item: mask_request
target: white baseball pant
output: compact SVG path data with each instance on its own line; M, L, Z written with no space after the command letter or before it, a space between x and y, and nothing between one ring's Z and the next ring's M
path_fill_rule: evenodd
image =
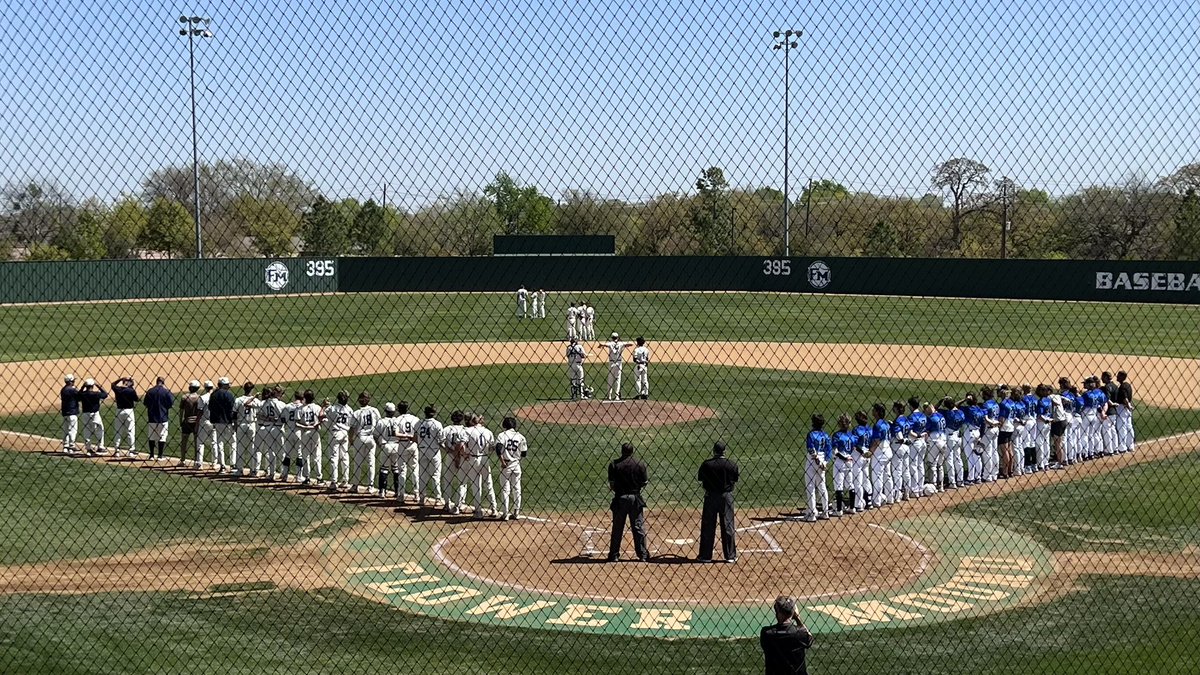
M1020 419L1015 419L1013 434L1011 438L1011 450L1013 458L1013 475L1018 476L1024 474L1024 463L1025 431L1024 421Z
M1132 410L1128 407L1123 405L1117 409L1116 417L1117 415L1116 425L1118 440L1118 449L1122 452L1132 452L1135 448L1135 435Z
M828 515L829 511L829 500L826 479L826 471L819 461L811 455L806 463L806 475L807 517L812 518L817 517L819 505L821 513Z
M213 447L217 468L224 469L230 465L231 461L237 454L236 425L225 423L213 424Z
M506 516L510 514L519 514L522 506L522 487L521 483L522 473L520 461L512 463L508 466L501 469L500 473L501 489L503 508L502 514Z
M1101 435L1103 451L1105 455L1109 455L1116 454L1120 448L1117 443L1116 420L1114 415L1107 415L1101 422Z
M299 445L304 462L299 472L302 480L307 481L313 478L314 473L317 481L323 480L322 444L319 429L301 429L299 437Z
M205 420L197 423L196 434L196 461L198 466L203 464L206 447L210 451L215 450L214 443L214 434L215 428L211 421ZM215 452L212 452L213 464L217 463Z
M901 501L904 496L907 485L910 457L910 446L902 442L893 442L893 455L891 464L892 478L892 490L891 495L893 503Z
M460 508L467 504L467 490L470 485L474 504L474 511L476 515L482 515L482 501L486 486L492 510L496 511L496 507L493 482L490 472L490 464L488 457L484 456L471 456L464 458L461 466L462 478L459 488L458 504Z
M584 373L582 364L570 364L568 367L568 375L570 383L572 398L582 398L583 394L584 380Z
M1048 468L1050 460L1051 442L1050 436L1051 428L1051 423L1039 421L1036 422L1035 431L1036 465L1039 470L1043 470Z
M621 383L623 367L623 362L610 362L609 365L607 386L608 388L607 397L611 400L620 400L621 396Z
M104 424L100 412L93 412L91 413L83 413L84 423L84 434L83 434L86 450L97 449L101 451L105 450L104 429Z
M296 460L302 457L301 451L299 430L284 427L282 434L281 473L281 480L285 482L288 480L291 468L296 464ZM297 474L299 474L299 467L297 467Z
M439 449L422 449L420 453L419 468L420 481L415 481L417 485L417 503L424 507L427 494L426 488L432 486L432 495L435 500L441 500L443 495L442 484L443 479L442 472L442 454Z
M350 484L351 489L356 491L360 484L364 463L367 467L367 476L365 484L369 491L376 475L376 453L377 445L375 439L368 435L360 435L354 439L353 444L354 453L351 461Z
M1101 423L1097 411L1093 408L1083 410L1083 430L1084 440L1083 445L1085 449L1085 457L1090 459L1098 455L1102 452L1101 430Z
M930 474L923 479L922 490L925 483L931 483L935 486L935 490L941 492L945 487L945 467L948 457L948 442L945 433L937 433L930 436L927 445L926 455L923 461L928 463Z
M349 466L349 435L347 430L335 429L329 432L329 448L331 468L331 485L346 487L349 482L350 473Z
M281 466L283 451L283 429L278 426L264 426L258 428L255 438L255 464L258 465L260 458L265 461L267 476L273 480Z
M566 325L567 331L567 339L577 338L579 337L576 332L576 325L574 321L568 320Z
M455 484L459 486L463 485L461 466L455 466L455 460L452 453L446 452L443 457L442 464L441 491L445 501L445 509L450 512L454 507L454 498L457 494L457 490Z
M983 430L981 437L983 442L982 469L982 477L985 482L993 482L998 478L999 466L998 438L999 432L998 427L988 427Z
M980 430L976 428L971 428L965 434L963 440L963 448L967 466L967 483L977 483L983 479L983 455L987 453Z
M1034 450L1032 463L1034 467L1038 469L1044 468L1039 459L1040 456L1037 451L1039 439L1039 425L1038 418L1035 416L1030 418L1026 421L1025 428L1025 445L1026 449L1033 448ZM1047 426L1047 434L1048 432L1048 424Z
M62 446L64 451L74 451L78 432L78 415L63 416Z
M944 465L947 487L956 488L963 483L964 477L963 468L964 464L962 451L963 445L961 431L951 432L947 437L947 453Z
M518 298L517 303L517 318L528 318L527 307L526 300L522 298Z
M635 364L635 382L638 395L645 396L649 396L648 371L648 366L645 364Z
M158 423L152 422L148 422L147 427L147 432L148 440L160 443L166 443L169 433L169 422L164 422Z
M854 496L853 504L855 512L862 512L864 503L864 487L869 488L867 481L869 480L868 471L868 461L862 454L856 450L853 455L851 471L851 490Z
M241 475L243 467L250 469L251 476L255 474L261 469L261 457L258 453L255 443L256 429L256 424L240 424L236 427L233 460L235 473Z
M891 467L893 456L889 441L880 442L872 455L870 464L872 485L872 506L879 507L886 503L892 503L893 483Z
M908 477L910 491L917 496L921 496L925 480L925 465L928 449L928 444L925 438L917 438L912 441L910 448L910 457Z
M416 442L401 446L399 456L398 478L396 486L396 499L403 501L406 490L407 480L411 478L414 495L420 491L421 476L419 462L419 451Z
M135 416L134 409L131 408L127 409L119 409L116 414L114 425L114 433L113 444L114 450L120 450L124 441L125 446L131 451L135 450L136 441L135 420Z

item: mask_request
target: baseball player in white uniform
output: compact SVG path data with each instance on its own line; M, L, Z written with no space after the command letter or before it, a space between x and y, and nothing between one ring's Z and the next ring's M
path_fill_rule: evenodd
M517 318L523 319L528 318L527 308L528 290L522 285L517 291Z
M411 477L414 497L420 492L421 479L417 431L417 427L420 421L416 416L409 413L409 402L401 401L397 406L399 415L397 423L401 431L398 473L395 477L395 486L396 498L399 503L403 504L405 500L407 480Z
M284 404L278 399L282 392L279 388L271 388L264 391L265 398L256 410L255 463L257 468L259 458L265 459L267 479L274 481L280 465L283 452L283 430Z
M365 484L369 492L371 482L375 476L377 444L374 435L375 428L382 416L378 409L370 405L371 397L369 393L364 391L357 397L359 408L353 412L351 423L351 433L353 448L349 486L350 493L357 493L365 463L367 470Z
M327 432L331 466L331 478L328 488L328 492L336 492L349 487L349 437L353 412L349 405L349 393L343 389L337 393L337 402L326 406L321 413L321 419L325 426Z
M646 345L645 337L639 336L636 340L637 347L633 350L632 358L634 363L635 373L636 394L635 398L643 400L647 400L649 395L648 368L651 358L650 350Z
M540 312L537 317L541 319L546 319L546 312L547 308L546 303L546 293L543 289L539 289L536 294L537 300L540 304Z
M443 464L442 490L445 500L444 507L447 514L460 514L461 500L456 502L455 497L465 485L462 468L467 452L467 439L466 430L463 424L465 417L463 411L456 410L451 413L451 424L443 428L442 441L442 447L447 455Z
M136 440L135 419L135 412L134 407L140 400L134 385L133 377L122 377L112 383L111 388L117 408L114 426L113 449L115 454L119 454L123 443L126 444L128 457L136 457L137 453L135 449Z
M375 426L374 435L381 451L381 460L378 478L377 493L380 497L386 496L389 474L396 474L398 479L398 467L400 460L400 449L403 433L400 424L396 405L388 401L384 407L383 416Z
M443 425L436 419L437 411L436 406L428 405L424 410L425 417L417 424L416 432L419 455L419 482L415 477L417 502L423 511L426 507L427 487L432 486L434 505L443 498L442 483L443 464L442 459Z
M297 391L294 395L293 401L285 406L283 418L283 438L282 471L281 482L288 482L291 465L296 465L298 475L303 464L300 446L300 436L299 417L300 411L304 404L302 392Z
M568 308L566 314L567 340L577 339L581 336L577 331L577 324L579 320L579 310L573 301Z
M83 435L85 450L88 454L106 454L104 422L100 410L101 401L107 398L109 394L91 378L86 378L78 395L80 410L83 426Z
M583 364L586 354L582 346L578 342L576 338L572 337L566 351L566 358L568 366L568 374L571 400L578 400L582 398L585 386Z
M540 300L539 293L535 291L529 293L529 295L531 306L530 318L537 319L539 318L540 310Z
M199 418L196 433L196 460L198 468L202 468L206 449L209 451L214 464L220 463L216 455L214 436L215 428L212 422L209 405L212 392L215 387L211 380L205 380L203 384L204 392L200 395Z
M625 349L632 347L634 343L620 341L618 333L614 332L611 336L611 341L603 345L609 350L609 365L607 385L608 386L607 399L613 401L621 401L621 383L623 368L623 357Z
M462 462L463 483L460 487L458 503L460 507L466 503L467 485L471 486L474 499L474 517L480 520L483 516L482 501L485 490L493 514L497 514L493 480L490 471L490 455L495 445L495 435L484 426L484 418L478 415L470 415L469 425L466 429L466 456Z
M234 475L238 477L242 476L243 465L250 469L250 476L255 476L261 468L261 457L258 453L255 445L257 408L261 405L261 400L253 395L254 384L250 381L243 384L244 395L235 400L235 412L237 416L237 427L235 436L234 469Z
M504 417L502 424L503 430L496 438L496 451L500 461L501 492L503 507L500 517L503 520L518 520L522 505L522 462L528 452L527 439L517 430L518 424L514 417Z
M874 419L871 427L870 448L870 471L872 483L872 507L877 508L892 502L894 488L891 465L894 458L891 446L891 425L885 418L886 410L882 403L875 403L872 408Z
M595 308L589 303L583 303L582 312L584 319L585 334L583 339L590 340L595 340Z
M320 434L322 407L315 402L315 393L309 389L304 392L304 404L297 412L297 424L299 435L300 456L297 460L297 467L303 486L311 483L313 472L317 483L323 480L322 457L322 448Z

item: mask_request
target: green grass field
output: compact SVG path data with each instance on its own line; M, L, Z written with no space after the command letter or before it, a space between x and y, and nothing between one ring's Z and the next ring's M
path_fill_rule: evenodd
M1044 349L1068 351L1194 357L1194 328L1200 321L1198 306L1084 303L757 294L579 293L551 295L551 309L544 321L518 321L513 315L514 304L509 294L393 294L106 303L0 307L0 360L15 361L100 354L122 354L199 349L301 345L561 339L565 333L564 311L571 300L588 300L597 306L598 335L617 330L628 336L643 334L652 340L727 340L920 344Z
M540 322L513 319L511 295L383 295L0 307L0 360L237 347L439 341L558 339L563 329L562 311L570 299L591 299L599 309L598 331L676 340L748 340L965 345L1193 357L1200 307L730 294L585 294L553 294L550 318ZM276 590L198 598L180 593L107 593L72 596L0 595L0 672L328 672L416 670L431 673L761 673L757 640L638 639L449 622L406 613L332 588L308 592ZM659 364L653 375L654 397L716 408L717 419L630 432L526 423L532 451L526 471L526 511L594 511L607 501L601 471L621 441L630 437L641 446L655 479L646 496L659 505L696 503L694 471L715 437L725 438L745 471L738 503L792 510L802 499L800 457L809 414L857 409L877 400L962 392L964 385L736 368ZM1123 575L1099 568L1077 591L1050 602L942 624L821 635L810 657L810 672L900 673L1194 673L1200 670L1191 635L1200 630L1200 581ZM222 482L54 457L0 452L0 513L10 532L0 540L0 565L99 556L181 540L284 543L309 536L303 528L320 519L348 527L363 509ZM1027 535L1052 550L1181 552L1199 544L1196 452L1103 475L959 506L953 514L982 519ZM370 390L383 399L438 403L444 419L455 406L487 414L492 423L519 406L564 395L563 371L557 364L427 371L301 383L327 395L341 388ZM1200 412L1142 407L1137 412L1142 439L1200 428ZM0 419L0 428L57 436L58 416L40 414Z

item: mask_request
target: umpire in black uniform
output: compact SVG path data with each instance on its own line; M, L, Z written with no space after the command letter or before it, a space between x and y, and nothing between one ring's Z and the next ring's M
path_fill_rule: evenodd
M641 490L648 482L648 474L646 464L633 456L634 446L630 443L626 443L621 446L622 454L621 459L613 460L608 466L608 481L610 489L614 494L610 507L612 512L612 525L609 552L606 562L617 562L620 558L620 550L626 519L630 522L638 561L647 562L649 558L644 523L644 513L645 503L641 495Z
M737 464L725 457L726 445L722 442L716 442L712 448L713 456L702 463L699 468L697 479L702 485L705 492L701 524L698 562L712 562L716 526L719 518L721 528L721 538L724 561L728 563L737 562L736 536L734 522L734 487L739 478L739 470Z

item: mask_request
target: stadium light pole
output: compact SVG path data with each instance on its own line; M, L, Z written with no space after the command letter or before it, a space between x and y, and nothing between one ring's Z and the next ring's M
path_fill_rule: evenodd
M790 29L773 31L774 40L773 49L777 51L782 50L785 55L785 94L784 117L784 210L783 214L785 257L790 257L790 207L789 178L789 129L790 95L790 52L798 47L798 42L795 38L802 37L802 31Z
M179 30L179 35L188 37L190 74L190 88L193 171L193 200L196 258L203 258L200 206L200 186L198 164L198 142L196 108L195 67L195 42L197 38L212 39L214 34L209 29L211 18L196 16L179 16L179 22L185 26Z

